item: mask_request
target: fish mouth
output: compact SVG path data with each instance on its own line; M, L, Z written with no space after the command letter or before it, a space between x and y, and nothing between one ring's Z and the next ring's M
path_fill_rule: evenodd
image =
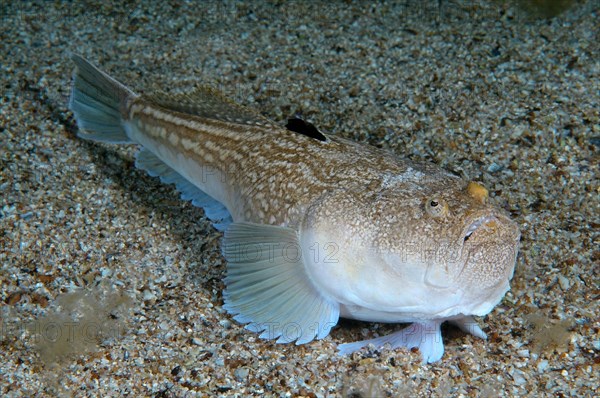
M483 229L487 230L491 228L495 228L500 220L494 215L485 215L477 218L467 226L462 235L463 239L463 243L466 243L471 237L475 233Z

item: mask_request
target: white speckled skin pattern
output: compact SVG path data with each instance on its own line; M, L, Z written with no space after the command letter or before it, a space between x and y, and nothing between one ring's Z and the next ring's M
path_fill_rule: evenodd
M446 320L477 336L486 337L470 316L488 314L507 292L514 269L520 235L517 226L503 212L488 203L487 192L480 184L465 181L431 164L403 160L385 151L333 136L282 127L206 88L190 94L138 96L78 56L72 57L78 66L70 105L81 128L87 132L80 136L100 141L136 143L142 147L137 165L167 182L175 183L185 198L205 208L209 217L225 231L223 251L228 264L224 306L236 319L265 338L277 338L279 342L304 343L327 336L340 317L382 322L410 322L415 324L392 335L340 346L341 353L350 353L366 345L419 348L426 363L439 360L444 352L439 326Z

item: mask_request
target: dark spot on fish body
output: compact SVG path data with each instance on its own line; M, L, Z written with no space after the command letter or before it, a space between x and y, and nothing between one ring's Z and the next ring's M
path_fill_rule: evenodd
M290 118L285 127L289 130L309 137L314 138L320 141L327 141L327 137L320 132L314 125L301 119L297 118Z

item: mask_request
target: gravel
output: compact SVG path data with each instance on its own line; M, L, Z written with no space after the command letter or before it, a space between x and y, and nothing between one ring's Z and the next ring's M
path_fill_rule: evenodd
M569 9L544 12L515 7L514 2L445 1L351 2L116 2L112 3L8 2L2 4L0 135L0 352L0 395L13 396L341 396L593 396L599 390L599 259L599 72L598 3L573 1ZM456 173L484 184L498 205L506 209L522 228L522 243L511 291L494 311L480 321L489 338L484 342L450 327L444 330L446 352L440 362L422 366L417 352L366 349L349 357L336 356L336 345L397 330L400 326L344 321L326 339L301 346L265 342L235 322L222 308L224 261L220 254L220 237L198 209L179 199L175 191L133 167L134 148L88 143L75 138L76 126L67 105L72 68L68 53L78 52L139 92L188 90L201 82L218 87L229 96L280 123L297 114L328 132L391 150L400 156L433 161Z

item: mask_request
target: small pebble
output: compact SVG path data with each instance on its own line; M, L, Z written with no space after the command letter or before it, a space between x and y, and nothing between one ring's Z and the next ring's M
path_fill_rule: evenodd
M558 281L560 286L563 291L567 291L571 285L571 284L570 280L561 274L558 274Z
M229 319L222 319L224 320L220 320L219 323L224 329L228 329L231 328L232 323L231 322Z
M245 381L249 374L249 369L246 367L238 367L234 372L235 379L240 382Z
M518 350L517 353L520 357L527 358L531 357L530 356L530 353L528 349L520 349L522 350Z
M152 301L156 299L156 295L151 291L147 289L143 291L143 296L142 296L144 301Z
M517 385L522 385L526 384L527 381L522 371L518 370L515 370L512 376L514 381Z

